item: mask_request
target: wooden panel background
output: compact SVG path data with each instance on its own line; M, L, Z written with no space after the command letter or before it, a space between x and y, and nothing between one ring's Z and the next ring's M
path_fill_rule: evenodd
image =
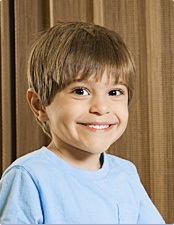
M2 149L0 156L1 164L0 169L1 174L10 164L16 158L49 143L48 139L42 132L40 128L36 123L33 115L27 104L26 98L27 82L26 67L29 48L34 36L40 31L52 26L59 21L82 21L93 22L97 24L105 26L118 32L123 38L132 52L136 61L137 71L137 76L136 87L133 99L129 107L130 115L128 127L125 133L108 151L110 153L132 161L137 167L142 181L147 191L167 223L174 223L174 102L174 31L174 1L170 0L157 0L153 1L145 0L33 0L3 0L0 2L1 12L1 102L0 108L1 112L0 125L2 122L2 128L0 131L1 145Z

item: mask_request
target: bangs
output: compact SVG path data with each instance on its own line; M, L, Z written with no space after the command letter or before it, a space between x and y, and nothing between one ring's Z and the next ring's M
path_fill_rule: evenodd
M127 49L120 36L114 32L103 29L98 29L97 24L94 30L94 27L83 27L80 29L74 29L70 36L67 39L63 46L61 57L63 59L61 75L57 76L60 71L60 61L62 60L57 59L56 67L55 70L54 79L59 86L60 90L77 79L88 79L92 74L97 81L101 79L105 70L107 71L108 79L114 78L117 83L121 78L128 87L133 88L132 86L133 82L131 80L132 76L135 72L134 64L130 53Z

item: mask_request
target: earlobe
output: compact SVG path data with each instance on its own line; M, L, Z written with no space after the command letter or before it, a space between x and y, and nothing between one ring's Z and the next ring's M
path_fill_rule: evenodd
M35 115L41 122L45 122L49 120L45 109L45 106L43 106L41 101L37 94L38 93L35 93L34 89L30 88L27 91L27 99L31 109Z

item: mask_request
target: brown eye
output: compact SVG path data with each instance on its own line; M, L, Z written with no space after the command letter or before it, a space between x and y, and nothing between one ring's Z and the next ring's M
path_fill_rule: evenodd
M78 88L74 89L73 93L77 94L78 95L88 95L88 91L84 88Z
M108 94L111 96L118 96L124 93L120 90L118 89L117 89L110 91Z

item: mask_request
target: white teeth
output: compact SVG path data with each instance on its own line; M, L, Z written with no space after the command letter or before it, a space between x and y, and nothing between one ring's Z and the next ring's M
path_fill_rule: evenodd
M105 129L109 127L109 125L96 125L86 124L86 126L91 127L97 129Z

